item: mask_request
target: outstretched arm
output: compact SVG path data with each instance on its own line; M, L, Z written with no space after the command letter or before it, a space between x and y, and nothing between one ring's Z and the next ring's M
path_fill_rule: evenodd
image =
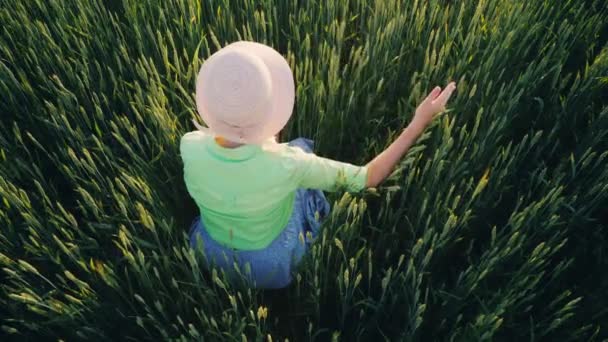
M367 164L368 171L366 187L375 187L388 177L396 165L432 121L437 114L445 110L445 106L456 87L453 81L442 91L440 87L434 88L431 92L418 107L412 121L392 144Z

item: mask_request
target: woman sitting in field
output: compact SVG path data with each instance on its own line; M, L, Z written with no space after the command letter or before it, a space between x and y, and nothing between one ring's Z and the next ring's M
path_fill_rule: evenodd
M199 130L187 133L181 138L180 151L184 166L184 178L187 189L199 208L200 216L193 223L190 235L191 246L202 249L209 263L225 270L228 275L235 276L235 261L252 286L260 288L280 288L289 285L295 268L319 232L320 222L329 212L329 204L322 192L343 189L359 191L366 187L375 187L387 177L401 158L438 113L444 110L447 102L456 87L452 81L442 92L440 86L433 89L416 110L413 120L390 146L365 166L357 166L320 157L312 153L312 141L301 138L280 145L275 138L289 120L294 106L295 88L292 73L287 62L278 52L267 46L252 42L236 42L211 55L201 67L196 86L196 100L198 112L209 128L197 126Z

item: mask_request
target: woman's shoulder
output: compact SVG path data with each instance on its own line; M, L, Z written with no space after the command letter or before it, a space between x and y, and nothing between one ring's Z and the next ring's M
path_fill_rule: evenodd
M287 172L294 172L301 168L305 162L311 158L315 158L313 154L307 153L297 146L293 146L288 143L277 143L273 144L268 144L263 147L264 153L269 162Z
M184 134L181 138L181 144L188 143L193 143L200 142L198 143L205 141L209 136L209 134L205 132L199 130L195 130L195 131L188 132Z
M181 137L180 142L180 150L183 152L189 148L187 147L200 145L208 142L208 134L204 132L196 130L196 131L187 132Z
M290 159L299 157L303 151L297 147L291 146L287 143L278 143L267 143L262 145L262 150L268 154L275 158L282 159Z
M199 130L195 130L186 133L182 136L181 140L184 141L193 141L203 139L207 137L208 133Z

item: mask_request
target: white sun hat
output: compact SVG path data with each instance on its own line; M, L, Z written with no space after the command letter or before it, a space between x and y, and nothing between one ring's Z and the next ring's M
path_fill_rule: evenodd
M202 119L209 128L202 127L194 121L197 128L225 138L231 141L248 144L260 144L274 137L286 125L293 111L295 95L295 87L292 72L285 58L271 47L256 42L239 41L226 46L210 56L203 64L199 72L196 84L196 101L197 109Z

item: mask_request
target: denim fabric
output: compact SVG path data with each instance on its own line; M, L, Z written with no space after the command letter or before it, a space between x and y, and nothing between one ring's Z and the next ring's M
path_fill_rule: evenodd
M206 231L199 217L195 219L191 227L190 240L192 248L197 248L199 239L204 253L207 266L215 266L225 271L229 278L237 280L238 276L234 266L235 263L250 286L258 288L281 288L287 286L291 281L293 272L310 246L311 242L318 236L322 219L330 212L330 206L322 191L307 189L297 189L296 194L293 213L284 230L266 248L259 250L235 250L221 245L212 239ZM288 144L299 147L307 153L312 153L313 141L299 137ZM312 239L306 238L309 231Z

